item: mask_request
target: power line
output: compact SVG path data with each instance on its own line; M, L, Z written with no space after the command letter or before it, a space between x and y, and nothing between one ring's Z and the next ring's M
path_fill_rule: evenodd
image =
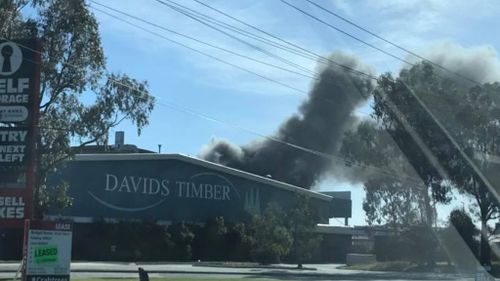
M94 9L118 20L125 22L130 25L142 30L148 33L152 34L170 42L188 49L192 51L215 60L219 62L230 66L236 68L240 70L254 75L266 80L277 84L295 91L303 94L307 94L307 92L284 83L274 79L245 68L235 64L219 58L189 46L178 41L174 40L156 32L147 29L143 27L114 15L100 9L93 7L91 8Z
M88 0L92 3L103 7L133 19L144 23L149 25L169 32L174 34L188 39L193 41L227 53L241 57L258 63L264 65L278 69L305 77L313 79L317 79L317 77L312 76L305 74L292 70L276 65L263 61L253 58L231 50L221 47L182 33L176 31L154 23L130 14L125 12L103 4L97 2L92 0ZM103 13L105 12L94 7L91 7Z
M334 26L327 23L298 8L283 0L279 0L284 3L293 7L306 14L322 22L344 34L378 50L390 56L398 59L404 62L413 66L413 64L398 57L379 48L360 39L350 34L339 29ZM240 39L230 35L223 31L208 24L190 15L184 11L167 4L163 1L157 0L157 2L161 3L197 21L229 36L241 42L245 43L245 41L241 41ZM290 145L293 147L299 148L303 148L305 147L297 146L286 142L284 143ZM275 138L261 135L259 136L263 137L273 139ZM311 150L309 152L317 152L319 151ZM282 140L276 139L274 140L280 142ZM176 3L175 2L167 0L172 3ZM431 115L438 123L439 121L437 120ZM254 44L249 46L255 46Z
M201 18L205 21L209 22L213 24L231 31L238 34L246 37L283 50L309 59L314 59L314 57L308 56L307 52L300 51L298 48L292 48L286 45L281 44L277 42L248 31L222 21L203 13L182 5L176 2L170 1L169 2L182 9L189 12L193 15L195 15L199 18Z
M92 3L106 7L115 11L129 16L137 20L140 20L156 27L161 28L168 31L185 37L198 42L202 42L202 41L192 37L187 36L178 32L171 30L150 22L143 20L139 18L118 10L91 0L89 1L94 2ZM368 77L376 80L377 78L365 73L358 71L347 66L342 65L335 62L328 58L322 57L316 54L318 57L328 61L336 65L341 67L346 70L361 74ZM132 23L115 16L98 9L101 12L105 13L119 20L123 21L144 31L151 33L155 35L172 42L173 40L165 38L157 33L145 29ZM258 76L264 79L269 80L270 78L264 76L254 72L243 68L236 65L229 63L230 65L240 69L244 71L249 72ZM273 79L274 80L270 82L275 82L283 86L290 88L291 87L287 85ZM274 37L276 38L293 45L301 49L301 47L289 42L283 40L278 37ZM183 7L204 16L205 17L209 17L191 9L185 7L181 5ZM363 115L370 116L370 115L364 112L359 111L355 110L355 111ZM219 59L209 55L210 57L219 61L220 62L227 63ZM205 42L202 43L218 48L212 44ZM192 50L198 52L198 50L194 50L193 48L187 47ZM268 63L256 60L261 63L267 64ZM325 98L325 101L331 102L331 101ZM306 94L305 90L300 93ZM307 50L302 48L303 50L307 51ZM295 88L291 89L299 90ZM240 55L246 57L248 56ZM252 57L248 59L253 59ZM226 51L230 50L225 49ZM310 52L311 54L315 53ZM96 9L95 7L92 8Z
M232 31L233 32L260 42L280 49L291 53L311 60L315 60L314 56L310 56L309 52L305 52L299 48L292 47L286 46L290 44L285 45L248 31L227 23L219 20L195 10L188 8L190 7L183 6L177 3L177 5L181 7L186 10L187 10L209 22Z
M385 54L398 60L411 66L416 66L416 64L412 63L397 56L378 47L359 38L333 25L324 21L317 17L307 12L288 2L284 0L278 0L300 12L333 29L343 34L372 48ZM441 107L440 111L447 111L452 113L452 111L451 110L443 109ZM436 76L443 78L439 73L435 73ZM434 97L438 98L443 99L442 97L436 96ZM392 78L391 81L395 82Z
M209 9L216 12L237 22L252 29L262 33L285 44L301 50L304 52L314 56L316 61L323 64L327 64L329 63L342 68L343 69L360 75L365 76L378 82L378 78L372 75L352 68L345 65L340 64L327 57L321 55L316 52L309 50L294 43L279 37L256 26L235 17L223 11L203 2L200 0L192 0ZM445 109L440 108L440 111L445 111L453 113L452 111ZM442 97L436 97L439 98L446 99L448 98ZM206 16L205 14L197 13ZM439 76L438 74L435 75Z
M376 77L371 75L349 67L341 64L337 63L329 58L325 57L314 52L304 48L287 40L283 39L264 30L235 17L221 10L207 4L199 0L193 0L196 2L208 8L237 22L262 33L286 44L292 46L316 57L319 62L324 64L331 63L346 70L350 71L354 73L362 75L377 81L379 80ZM448 110L441 109L439 110L444 111L453 112ZM207 17L209 17L199 12L197 13ZM370 114L363 114L368 116Z
M260 135L258 136L262 137L269 138L271 137ZM309 151L313 153L315 152L313 151ZM346 160L345 164L348 164ZM292 145L290 144L287 145L292 146L293 144ZM299 148L298 146L297 148Z
M481 83L469 78L462 75L441 65L426 58L406 48L383 37L371 31L340 15L311 0L304 0L327 13L369 34L376 38L397 48L409 54L418 58L435 66L439 68L476 84L480 85ZM193 1L199 2L199 0L195 0Z
M331 155L323 153L290 143L286 142L276 138L263 135L258 133L236 125L232 125L208 116L203 115L198 113L197 117L203 117L203 118L211 121L215 121L226 125L230 125L231 127L235 127L241 130L243 130L258 136L272 141L279 142L286 145L308 152L333 160L331 156L339 158L345 162L343 163L353 166L358 166L364 168L381 169L377 167L373 167L369 165L358 165L354 163L349 163L350 161L335 155ZM115 80L114 82L123 86L131 88L129 86ZM184 112L192 114L197 114L189 110L183 109ZM386 174L386 176L392 177L391 174ZM173 109L179 110L179 108L173 107ZM141 27L138 27L146 31L148 31ZM402 177L395 177L399 179ZM382 171L386 171L383 168ZM118 17L112 16L116 18ZM157 35L159 34L153 33Z
M279 48L315 62L319 62L325 64L332 64L343 69L369 78L377 81L377 77L375 76L353 68L349 66L341 64L329 58L325 57L291 42L274 35L259 28L227 14L222 11L200 1L195 1L219 13L228 17L249 27L275 39L284 43L285 44L279 44ZM207 15L194 10L176 3L176 5L180 6L184 9L188 10L196 14L200 17L207 18L214 22L217 22L219 26L223 26L230 29L236 29L239 31L236 33L244 35L242 32L261 38L263 38L255 34L238 28L234 26L213 18ZM303 51L299 54L289 51L290 48L286 48L286 45L292 46L294 48ZM262 42L264 43L269 44L267 42ZM170 2L174 1L168 0Z
M174 5L165 2L161 0L155 0L159 3L198 22L231 38L241 43L250 47L251 48L263 53L280 61L295 68L314 75L316 74L314 72L307 68L282 57L264 49L247 41L241 39L229 33L202 20L198 17L194 16L183 8L184 6L177 3L173 1L167 0L170 3L174 3Z
M206 7L207 8L233 20L250 28L260 32L274 39L282 42L286 44L302 51L306 54L311 55L312 55L314 59L318 58L327 60L326 58L322 58L322 56L318 54L304 48L287 40L283 39L268 32L262 29L250 24L231 15L223 11L203 2L199 0L193 0L196 2Z
M317 21L353 39L366 45L387 55L404 63L413 66L415 66L415 64L382 49L353 35L327 22L315 16L284 0L278 0L305 15L316 20Z
M170 0L165 0L181 8L177 8L160 0L155 0L158 2L188 17L197 21L202 24L207 25L207 23L200 19L200 17L211 18L211 17L182 5ZM215 30L220 32L232 38L251 46L256 46L252 44L239 38L233 36L219 29L209 25L208 26ZM347 69L355 73L361 73L365 76L367 76L372 79L376 79L370 75L363 72L358 71L344 65L343 70ZM335 102L325 98L319 98L331 104L335 104ZM182 9L192 11L190 15L183 11ZM352 85L357 89L359 93L360 89L351 81ZM350 101L349 101L350 105L354 107L357 106ZM198 17L192 15L194 14L198 14ZM362 100L366 98L361 95ZM334 64L339 65L338 62Z
M279 143L286 146L306 152L331 161L340 161L350 167L355 166L364 169L370 169L379 174L398 180L406 179L405 182L419 185L423 184L420 179L409 176L403 176L395 172L397 171L392 171L371 165L360 165L341 156L326 153L311 149L273 137L265 135L250 129L218 119L202 113L183 107L179 106L174 103L170 102L165 103L157 102L160 105L170 108L174 110L192 115L209 121L217 123L243 131L267 140ZM132 90L132 94L139 94L150 95L156 98L164 100L163 98L153 95L146 91L132 87L131 86L113 78L109 78L112 82ZM41 54L41 52L19 43L10 40L6 38L0 37L2 39L16 44L28 50ZM66 62L65 64L72 67L77 67Z
M157 33L144 28L144 27L135 24L121 18L117 16L104 11L95 7L90 7L93 9L100 12L112 17L118 20L126 23L137 28L166 40L171 42L176 41L168 38L167 38ZM286 84L257 73L246 69L242 67L232 64L234 66L241 70L244 70L267 80L277 83L282 86L285 86ZM333 105L335 102L327 98L320 97L319 99L323 100ZM307 95L307 92L295 88L291 88L302 94ZM370 115L364 112L357 110L352 111L370 117ZM349 101L351 106L355 107L356 105ZM196 50L195 48L187 47L192 50ZM184 47L187 45L179 44ZM210 54L211 58L217 58L212 56ZM354 88L357 86L353 84ZM292 87L287 85L288 88ZM358 92L360 90L357 88Z

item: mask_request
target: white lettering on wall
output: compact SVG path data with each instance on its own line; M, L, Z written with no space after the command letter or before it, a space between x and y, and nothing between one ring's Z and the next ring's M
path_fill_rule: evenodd
M149 195L155 195L168 196L170 193L168 180L159 180L155 178L151 178L130 176L119 177L113 174L106 174L105 185L105 191L114 192L135 193L139 193Z
M216 185L205 183L200 183L185 181L176 181L175 183L178 188L178 197L189 198L194 198L212 200L223 200L221 201L231 200L229 195L230 187L226 185Z
M106 174L106 185L105 190L108 191L114 191L117 187L118 181L117 177L111 174ZM111 187L111 180L113 183L113 187Z
M154 196L155 195L164 197L171 196L182 198L187 198L211 200L222 201L228 201L232 200L230 193L232 188L232 186L224 184L216 184L199 182L186 180L177 180L172 182L167 179L161 179L144 177L130 176L119 176L112 174L105 174L105 185L104 190L108 192L115 192L150 195ZM170 183L175 186L175 192L171 194Z

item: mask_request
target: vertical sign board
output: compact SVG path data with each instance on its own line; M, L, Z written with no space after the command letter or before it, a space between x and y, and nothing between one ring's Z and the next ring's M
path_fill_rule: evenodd
M34 184L36 123L38 123L38 106L40 79L40 45L37 40L18 40L14 41L0 40L0 226L5 227L22 227L24 220L31 218L32 188Z
M25 232L26 233L24 254L26 262L23 269L23 281L69 281L70 277L71 250L72 236L72 223L68 222L44 221L27 221Z

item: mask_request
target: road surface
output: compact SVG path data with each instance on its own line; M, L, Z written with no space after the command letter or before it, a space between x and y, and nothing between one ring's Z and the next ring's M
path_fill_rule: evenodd
M200 277L217 279L232 278L266 278L282 280L475 280L469 275L415 273L381 272L350 270L341 269L339 264L315 264L307 265L308 268L315 268L315 270L300 270L294 269L289 265L283 265L279 268L235 268L219 267L199 266L189 263L131 263L109 262L74 262L71 264L72 274L72 278L138 278L137 268L142 267L149 272L150 278L159 277L176 277L193 278ZM0 262L0 279L13 278L20 263L10 262Z

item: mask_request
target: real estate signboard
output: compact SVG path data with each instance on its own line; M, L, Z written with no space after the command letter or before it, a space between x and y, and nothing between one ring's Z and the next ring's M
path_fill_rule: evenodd
M68 222L40 221L27 221L25 227L25 265L23 270L24 274L24 281L68 281L70 277L71 249L72 241L72 224Z

